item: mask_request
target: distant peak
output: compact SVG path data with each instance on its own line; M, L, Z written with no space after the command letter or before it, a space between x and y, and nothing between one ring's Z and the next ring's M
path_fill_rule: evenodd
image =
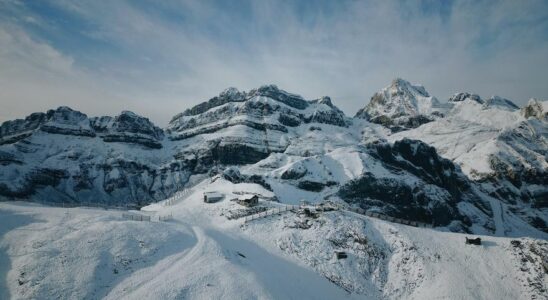
M429 97L430 95L422 85L413 84L406 80L398 77L398 78L393 79L390 86L386 88L400 90L413 90L425 97Z
M233 87L229 87L221 92L219 96L224 97L228 97L240 94L240 92L237 88Z
M71 108L67 106L60 106L56 109L54 110L56 111L60 111L58 112L67 111L76 111Z
M493 96L486 101L485 102L485 107L496 107L505 109L510 110L518 110L519 108L518 106L511 101L507 99L497 96Z
M320 104L325 104L331 107L333 107L332 101L330 97L328 96L324 96L320 98L319 101Z
M280 91L277 85L273 84L266 84L268 85L263 85L258 88L257 90L260 92L267 91L271 91L278 92Z
M521 110L522 115L526 118L534 117L540 119L544 118L548 118L548 110L545 108L548 108L548 104L546 101L544 102L538 100L534 98L531 98L528 102Z
M407 81L401 78L398 77L393 79L391 85L394 86L400 86L411 85L410 82Z
M483 104L484 102L479 95L466 92L459 92L461 93L456 93L452 96L450 98L448 101L451 102L461 102L467 100L467 99Z
M135 113L131 111L125 110L123 111L122 111L120 115L132 116L133 117L137 117L139 116Z

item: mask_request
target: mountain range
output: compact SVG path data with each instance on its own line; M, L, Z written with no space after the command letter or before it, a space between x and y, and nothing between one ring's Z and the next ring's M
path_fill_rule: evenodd
M257 184L273 193L272 200L294 205L302 200L313 202L331 201L391 216L430 224L442 230L504 236L548 236L548 102L532 99L521 109L510 100L495 96L485 99L470 93L459 93L442 102L429 94L423 86L412 84L402 79L395 79L390 85L373 95L368 103L352 117L345 115L329 97L308 100L272 85L266 85L246 92L231 88L208 100L174 116L166 128L158 128L147 118L128 111L115 116L91 117L67 107L32 114L23 119L4 122L0 127L0 199L58 203L78 203L131 204L139 207L171 197L178 191L196 184L196 179L218 176L232 182Z

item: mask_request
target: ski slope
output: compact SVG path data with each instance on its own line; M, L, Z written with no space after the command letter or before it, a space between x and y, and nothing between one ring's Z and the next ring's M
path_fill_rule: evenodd
M254 184L232 184L220 178L212 182L208 179L173 206L153 205L135 213L150 215L173 214L173 219L166 222L144 222L124 220L120 211L77 208L53 208L22 202L0 203L0 299L351 299L545 299L548 280L541 261L548 251L548 243L544 240L520 238L520 247L513 246L508 238L482 236L483 246L464 245L465 235L395 224L347 212L326 211L313 218L292 212L244 223L242 218L229 220L226 216L231 212L244 209L231 199L248 192L268 197L273 194ZM226 195L220 203L203 203L203 191L216 191ZM334 251L345 251L349 258L341 260L334 259ZM276 203L261 201L260 207L274 207Z

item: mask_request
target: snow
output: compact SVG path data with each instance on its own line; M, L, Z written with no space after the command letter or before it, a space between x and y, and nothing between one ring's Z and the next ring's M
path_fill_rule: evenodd
M315 205L327 200L338 202L336 194L340 186L369 172L380 178L394 178L418 187L433 200L450 199L448 192L403 171L396 174L365 150L366 143L387 139L391 142L404 138L420 139L434 146L441 155L458 163L469 178L480 180L493 174L490 158L496 156L511 165L521 164L534 170L548 170L545 154L547 132L545 122L537 117L526 119L505 99L494 97L485 104L471 99L453 102L449 112L421 86L397 80L380 94L392 104L378 108L378 113L416 115L442 111L448 115L414 129L393 134L385 127L357 118L344 118L344 127L305 121L319 114L339 111L325 98L307 102L307 107L298 109L265 96L254 96L244 102L227 102L195 116L179 116L172 124L172 136L201 133L178 141L157 137L163 149L149 149L123 143L102 143L100 132L96 137L52 134L37 130L23 143L6 145L2 148L26 163L2 166L1 180L10 187L24 184L23 178L37 166L55 169L63 166L71 174L63 185L69 185L88 167L94 186L114 183L125 176L119 162L143 164L153 170L172 167L174 153L191 162L202 151L211 150L212 143L245 145L271 154L257 163L237 167L242 175L260 175L273 191L252 183L233 184L221 178L178 172L146 179L147 167L139 175L144 187L167 193L185 186L188 192L183 197L159 202L130 213L153 217L174 216L170 221L138 222L124 219L121 211L80 208L63 209L20 202L0 202L0 299L60 298L65 299L144 299L212 299L348 299L539 299L546 295L547 277L541 267L524 267L523 257L532 264L547 257L546 234L528 225L522 211L489 195L497 195L493 185L479 183L472 188L479 199L491 206L492 214L468 202L458 202L458 211L473 219L469 229L476 234L493 234L500 237L482 236L483 246L465 246L463 234L398 225L344 211L320 212L317 218L292 211L244 223L242 219L228 218L237 212L243 215L299 204L303 199ZM48 186L33 195L40 199L88 199L99 203L105 199L129 199L139 193L128 188L105 194L88 190L74 191ZM82 133L92 130L85 115L61 107L59 116L47 124L61 130ZM261 130L244 124L278 125L282 113L302 114L301 125ZM547 188L541 184L528 184L520 189L508 184L507 189L541 196ZM259 194L257 211L245 208L231 200ZM299 180L322 184L320 193L297 188ZM259 104L280 108L271 114L245 110ZM503 236L518 237L527 247L518 251ZM223 195L218 203L203 203L203 193ZM96 124L112 129L113 119L106 117L95 120ZM303 176L298 179L280 179L291 170ZM334 259L334 251L345 251L349 258L342 260ZM526 208L545 219L546 209ZM235 88L222 92L230 97L238 96ZM102 172L95 166L113 167ZM137 137L147 138L147 134L131 133ZM131 117L138 117L129 111L121 113Z
M372 100L364 110L370 117L386 116L392 118L396 118L402 116L407 116L428 115L434 112L444 111L445 107L434 97L430 96L423 86L412 84L405 80L397 78L392 81L391 85L384 88L373 96ZM382 101L377 100L382 98Z
M489 162L490 155L504 155L508 158L516 157L520 159L521 155L512 150L501 137L504 132L512 131L526 121L521 115L519 111L502 108L497 105L487 106L469 99L460 102L456 102L446 117L423 125L414 129L397 133L387 137L391 142L404 138L408 138L421 140L435 147L440 154L460 165L464 173L472 179L480 179L493 171ZM525 164L533 163L537 160L524 159ZM534 120L528 122L534 126ZM504 154L505 150L511 153ZM537 142L542 143L542 138ZM542 124L537 127L542 128Z
M173 220L165 222L144 222L123 220L121 211L74 208L68 209L48 207L20 202L0 203L0 298L28 299L32 298L175 299L250 299L437 299L528 299L542 295L527 283L527 278L536 278L536 283L546 288L547 279L536 269L525 272L520 271L520 262L508 238L482 236L483 246L464 245L465 235L399 225L347 212L337 211L323 212L316 220L292 212L244 223L241 219L229 220L223 214L242 207L230 200L244 194L256 194L269 198L274 194L255 184L233 184L219 178L204 180L193 188L191 194L173 206L153 205L139 213L155 216L173 214ZM210 204L203 203L203 192L217 192L225 196L221 202ZM333 253L342 250L348 254L348 259L336 260ZM545 240L519 239L543 247ZM281 204L260 200L260 206L277 207ZM310 227L305 229L294 225L303 223Z

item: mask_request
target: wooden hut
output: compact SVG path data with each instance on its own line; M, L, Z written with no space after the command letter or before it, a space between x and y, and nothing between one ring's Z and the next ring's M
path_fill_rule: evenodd
M257 195L245 195L247 196L243 196L238 199L238 203L243 206L250 207L254 206L258 204L258 199L259 199Z

